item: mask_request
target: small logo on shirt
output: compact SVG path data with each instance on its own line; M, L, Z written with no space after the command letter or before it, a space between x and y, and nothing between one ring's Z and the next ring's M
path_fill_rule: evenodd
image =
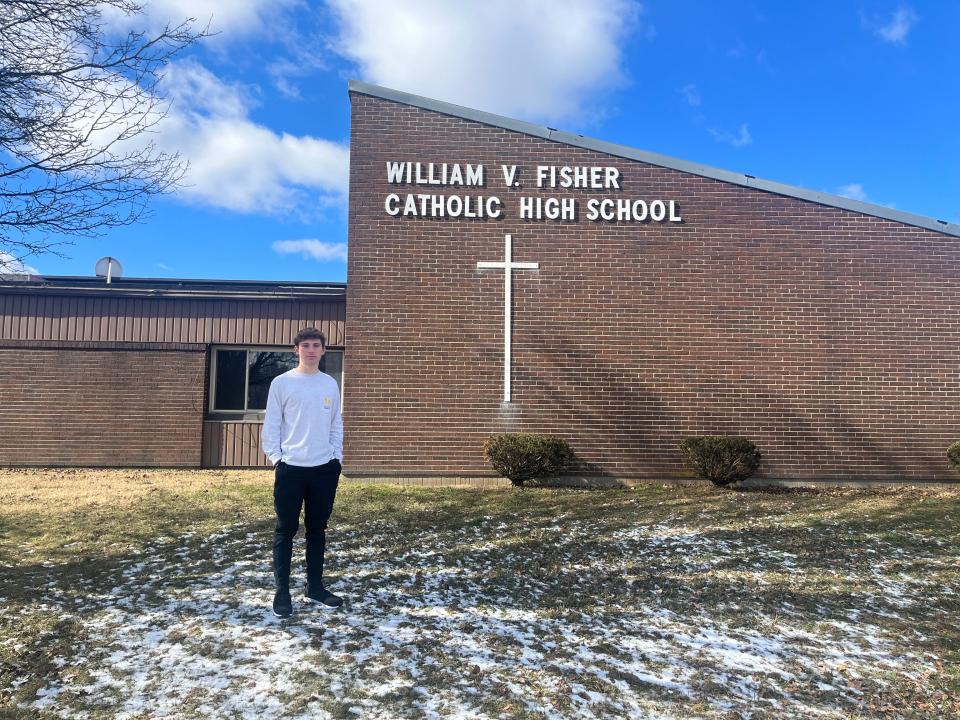
M324 396L323 401L325 410L326 409L330 409L332 406L332 398L328 396Z

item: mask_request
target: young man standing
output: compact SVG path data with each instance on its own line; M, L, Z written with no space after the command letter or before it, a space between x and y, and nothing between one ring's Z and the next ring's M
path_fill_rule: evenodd
M327 609L336 609L343 601L324 587L323 578L326 527L333 506L341 469L343 436L339 387L333 378L318 369L325 350L325 336L316 328L305 328L294 337L294 348L299 360L298 366L274 378L270 385L261 440L263 450L275 467L274 502L277 517L273 545L273 564L276 588L272 611L279 617L289 617L293 612L289 584L293 539L298 529L300 513L303 505L306 540L306 597Z

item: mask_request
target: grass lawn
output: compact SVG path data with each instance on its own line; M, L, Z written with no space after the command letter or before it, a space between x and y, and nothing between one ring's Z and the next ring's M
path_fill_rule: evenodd
M925 489L750 492L652 485L620 490L420 489L352 484L342 485L328 535L328 576L347 605L333 613L296 604L293 618L281 621L270 614L271 477L266 471L0 471L0 717L569 718L960 718L960 489ZM302 532L295 547L295 584L302 583Z

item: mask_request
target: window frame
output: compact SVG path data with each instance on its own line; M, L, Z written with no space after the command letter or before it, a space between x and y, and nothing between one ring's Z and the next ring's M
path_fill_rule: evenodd
M233 410L215 409L218 355L218 351L273 352L285 352L294 353L293 346L259 345L218 345L210 345L210 355L206 419L239 422L262 422L265 416L265 409L239 409ZM249 376L250 368L248 353L244 365L244 405L247 403L249 391ZM343 386L345 374L341 360L340 394L341 410L344 392ZM344 347L328 346L325 352L335 352L344 355Z

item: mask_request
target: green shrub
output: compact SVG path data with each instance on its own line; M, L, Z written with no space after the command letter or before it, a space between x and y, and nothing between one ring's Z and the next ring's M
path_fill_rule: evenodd
M509 478L514 485L520 486L527 480L555 475L563 471L573 457L573 453L566 440L553 435L532 433L514 433L489 436L484 445L484 458L488 460L499 475Z
M952 444L947 451L947 456L950 463L956 470L960 471L960 441L959 441Z
M747 479L755 473L759 464L761 455L754 443L745 438L737 436L695 436L687 438L679 444L679 448L687 463L699 477L709 480L716 485L721 486Z

